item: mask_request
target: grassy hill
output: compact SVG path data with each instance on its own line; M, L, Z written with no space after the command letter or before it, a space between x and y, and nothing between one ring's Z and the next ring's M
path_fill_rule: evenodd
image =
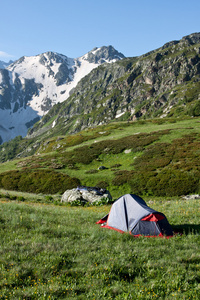
M94 223L109 212L110 206L94 207L76 207L35 204L30 202L8 199L5 195L0 201L0 237L1 241L0 254L0 299L109 299L199 299L200 289L199 221L200 215L199 200L184 200L177 197L173 198L144 198L148 205L157 210L161 211L166 215L174 230L180 232L172 238L147 238L143 237L135 238L129 235L102 228Z
M61 194L66 190L80 185L97 186L109 189L114 199L125 193L133 193L141 195L168 196L177 196L199 192L200 165L199 161L200 129L200 118L191 118L189 119L160 119L132 122L119 122L84 130L78 134L52 137L42 142L34 155L5 162L0 165L0 188L25 192L49 194ZM102 166L106 167L102 171L98 168Z

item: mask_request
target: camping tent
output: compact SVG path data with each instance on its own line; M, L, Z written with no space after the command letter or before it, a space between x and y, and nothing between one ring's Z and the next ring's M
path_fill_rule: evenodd
M167 219L164 214L160 213L149 207L147 205L143 199L138 196L131 194L126 194L114 202L108 215L107 215L97 222L98 224L102 224L103 227L113 229L123 233L124 232L128 232L132 235L136 236L140 235L149 236L172 236L173 232L171 227Z

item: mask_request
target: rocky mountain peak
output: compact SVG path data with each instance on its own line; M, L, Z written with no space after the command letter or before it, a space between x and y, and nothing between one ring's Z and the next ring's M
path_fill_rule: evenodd
M93 51L88 52L84 59L86 59L91 63L96 63L94 64L115 61L125 58L125 56L121 53L116 50L113 46L109 45L110 46L105 46L98 48L97 47L92 50Z
M71 59L66 56L55 52L49 51L39 55L40 59L39 60L40 63L44 65L48 65L47 64L51 66L52 65L56 63L56 64L63 63L70 63L68 62L74 59Z
M196 32L198 33L193 33L189 35L183 37L181 41L183 40L184 41L188 41L189 45L190 43L191 45L200 43L200 32Z

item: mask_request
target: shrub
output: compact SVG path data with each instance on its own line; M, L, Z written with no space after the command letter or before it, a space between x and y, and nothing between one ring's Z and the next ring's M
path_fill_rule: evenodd
M114 202L112 199L108 198L103 198L99 201L96 201L91 203L90 205L93 206L101 206L111 204Z
M0 179L0 187L9 190L13 190L25 192L36 193L52 194L59 193L63 193L66 189L70 189L76 187L80 184L80 180L76 178L72 178L65 174L59 173L53 170L22 170L20 171L12 171L6 172L1 174Z
M112 168L118 168L122 166L121 164L115 164L110 167Z
M21 176L20 175L19 171L9 171L11 172L2 173L0 179L1 177L1 187L7 190L18 190L18 184Z
M128 183L132 180L132 176L133 176L135 172L134 171L130 171L122 170L123 171L119 171L115 172L115 178L112 180L112 184L116 186L118 186L122 185L126 183Z
M97 183L96 186L98 188L107 189L109 185L107 181L101 181Z
M199 184L199 179L192 175L188 173L178 170L174 171L168 170L169 171L164 171L159 173L157 176L150 178L148 182L147 183L147 190L150 189L152 190L154 195L159 196L179 196L189 194L190 194L192 190L194 192L198 190Z
M199 144L200 136L196 134L191 135L187 135L179 139L174 140L172 143L167 143L163 144L159 143L150 146L144 151L142 155L135 159L132 165L135 169L135 173L132 180L128 179L131 187L132 191L140 193L152 194L158 196L171 196L195 193L199 191L199 178L200 174L199 155Z
M15 199L19 200L17 196L15 195L10 195L10 200L17 200ZM23 202L25 200L24 198ZM20 199L20 201L21 201L21 200Z
M53 197L48 195L46 196L45 197L46 202L52 202L53 201Z
M189 108L189 115L194 116L195 117L200 116L200 101L199 99L196 103L195 101L195 104Z
M20 201L24 202L25 200L26 199L22 196L19 196L18 195L17 200Z
M88 204L87 202L79 200L76 200L69 202L69 205L72 206L84 206Z

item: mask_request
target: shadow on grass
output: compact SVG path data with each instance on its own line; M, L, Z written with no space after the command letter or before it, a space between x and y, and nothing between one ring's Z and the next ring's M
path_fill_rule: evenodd
M199 234L200 232L200 224L196 225L190 224L184 224L180 225L171 225L174 232L176 233L180 233L188 235L189 234Z

